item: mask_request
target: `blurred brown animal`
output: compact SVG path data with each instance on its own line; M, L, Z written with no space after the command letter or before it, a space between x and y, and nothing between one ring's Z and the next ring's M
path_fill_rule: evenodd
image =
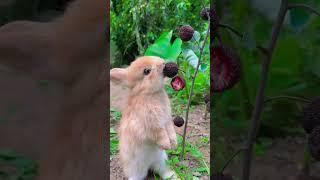
M109 1L97 0L75 0L67 9L64 15L51 22L44 23L25 21L12 22L0 27L0 74L0 99L0 114L5 111L8 105L18 103L22 110L4 122L0 122L0 148L9 148L38 160L40 164L38 180L77 180L106 179L106 152L105 148L107 109L109 89L107 87L108 78L106 57L108 57L107 50L108 36L108 23ZM48 80L49 90L44 92L36 88L38 80Z

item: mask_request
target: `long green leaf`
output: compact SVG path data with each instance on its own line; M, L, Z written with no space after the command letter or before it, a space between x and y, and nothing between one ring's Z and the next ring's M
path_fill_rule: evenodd
M177 38L173 43L167 50L165 56L165 60L172 61L176 61L176 60L180 54L181 53L181 49L182 41L180 38Z

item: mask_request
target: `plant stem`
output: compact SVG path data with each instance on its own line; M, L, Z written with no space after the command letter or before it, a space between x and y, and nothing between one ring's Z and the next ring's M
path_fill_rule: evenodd
M143 53L143 49L144 49L142 45L139 29L139 22L140 24L139 16L137 14L138 9L136 5L135 7L135 0L133 0L132 3L133 7L134 7L132 12L133 14L133 22L136 22L134 31L136 39L136 42L138 46L138 50L140 55L144 54ZM138 3L139 4L141 4L140 0Z
M298 4L300 3L294 4L295 3L291 4L288 5L288 9L301 8L303 8L310 12L311 12L319 16L320 16L320 12L315 9L312 7L308 5L304 4Z
M182 150L181 153L180 160L183 160L184 158L185 152L185 148L186 132L188 123L189 109L190 111L191 102L191 98L192 98L195 81L200 65L202 56L207 40L209 36L210 30L210 25L208 25L208 30L207 28L206 36L203 43L201 48L200 49L200 53L199 58L196 69L192 78L192 82L191 85L190 90L187 107L186 111L185 122L183 134Z
M265 57L264 61L262 63L262 69L260 75L261 78L256 96L255 104L253 112L251 119L251 124L248 135L248 139L246 144L246 148L244 156L242 180L249 180L250 176L251 163L252 157L253 145L256 139L256 138L260 124L260 116L262 111L265 89L268 75L269 67L272 57L273 52L276 45L277 41L285 16L288 9L288 0L282 0L277 19L273 27L271 39L268 48L268 53Z
M286 96L274 96L276 97L271 97L266 99L264 102L264 104L271 101L281 99L289 99L303 102L310 103L311 101L310 99L302 98L302 97Z
M221 173L223 173L225 169L230 163L241 151L245 150L246 149L242 148L240 149L235 153L233 155L227 162L223 167L220 172Z
M235 34L241 38L243 38L243 34L242 34L234 28L228 25L224 24L221 24L221 23L217 26L220 27L228 29Z

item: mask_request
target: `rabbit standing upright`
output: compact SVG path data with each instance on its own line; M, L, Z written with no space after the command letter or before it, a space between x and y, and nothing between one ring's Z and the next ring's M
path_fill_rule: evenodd
M165 162L167 158L165 150L175 148L177 144L176 134L172 120L170 102L167 94L164 89L164 77L163 70L165 66L164 60L158 57L150 56L144 56L138 58L132 62L130 66L126 68L115 68L110 71L110 77L112 82L127 87L129 92L126 104L122 111L122 117L120 122L119 135L120 140L119 144L120 158L124 171L129 180L143 180L146 176L150 168L156 172L164 179L168 178L173 179L177 179L175 172L168 167Z

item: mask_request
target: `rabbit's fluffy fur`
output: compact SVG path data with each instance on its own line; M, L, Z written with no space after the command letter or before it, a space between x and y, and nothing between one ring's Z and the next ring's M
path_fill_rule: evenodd
M125 173L129 180L141 180L145 178L149 169L151 169L158 173L163 179L167 178L176 179L176 174L166 166L165 161L167 157L165 150L175 148L177 144L177 141L171 114L170 102L167 94L164 89L164 78L163 71L165 64L164 60L158 57L150 56L140 57L133 61L129 67L125 68L115 68L110 71L110 75L112 83L120 84L127 87L129 91L127 102L122 111L122 118L120 122L119 133L120 142L119 143L120 158ZM151 70L150 73L143 72L147 69Z

